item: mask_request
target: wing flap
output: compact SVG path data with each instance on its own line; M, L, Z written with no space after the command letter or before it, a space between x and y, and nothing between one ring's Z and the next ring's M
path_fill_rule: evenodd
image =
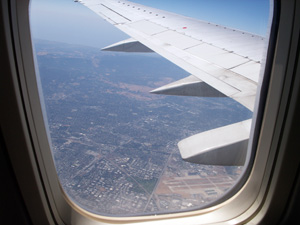
M247 78L255 82L256 83L258 83L261 66L260 63L254 62L255 61L250 61L244 64L243 64L231 69L231 71L236 72L234 73L240 74L246 78Z
M109 47L112 49L125 51L130 48L136 49L140 46L144 46L159 54L188 72L194 76L156 89L156 93L204 96L203 90L210 86L224 95L234 99L249 109L253 111L258 80L261 68L261 59L266 47L265 39L260 36L199 20L194 19L172 13L123 0L79 0L85 5L127 34L136 41L120 43ZM206 164L229 165L242 165L244 161L251 123L251 119L234 124L200 133L180 141L178 145L183 158L189 161Z
M156 39L155 36L148 36L125 25L117 25L118 28L128 34L135 39L139 40L142 43L169 60L175 64L179 66L191 74L196 76L208 84L221 92L227 96L231 96L241 91L231 85L226 83L222 80L218 79L216 75L212 75L206 71L213 71L217 69L212 63L205 61L191 54L172 45L169 45L159 39Z
M80 0L87 6L103 17L109 20L118 28L123 31L136 40L169 60L200 79L216 90L229 97L233 98L251 110L253 110L254 98L250 97L256 93L256 89L260 67L261 56L265 46L263 38L259 36L221 26L214 24L178 15L127 1L116 0Z
M202 59L210 62L226 69L230 69L242 64L246 63L250 61L249 59L238 55L226 50L210 45L206 43L203 43L203 44L192 47L186 50L188 52Z

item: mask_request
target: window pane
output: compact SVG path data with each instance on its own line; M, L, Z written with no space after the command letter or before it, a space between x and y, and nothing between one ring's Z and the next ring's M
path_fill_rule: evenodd
M221 198L233 187L245 168L237 165L227 166L201 164L188 162L183 160L177 145L179 141L202 132L247 120L252 118L252 111L239 102L222 94L222 97L210 96L159 95L148 93L152 90L189 76L188 72L156 53L149 53L102 51L100 49L130 37L125 34L81 4L70 1L41 1L33 0L31 7L31 28L48 121L53 153L57 171L62 187L71 200L83 208L96 214L114 216L126 216L170 213L202 208ZM269 18L269 1L237 1L231 0L229 5L223 1L137 1L134 2L169 11L217 24L223 29L230 27L263 36L267 34L267 27ZM185 35L187 42L178 42L170 40L171 45L181 46L195 39L198 31L183 25L175 19L183 31L170 37ZM150 33L159 28L153 23L145 27L135 23L131 27L138 27L146 33ZM260 66L261 62L251 58L255 52L255 48L250 56L242 59L241 64L254 63ZM232 73L240 73L239 65L227 68L223 59L219 63ZM203 41L198 47L222 49ZM185 46L180 49L191 54L195 51L191 46ZM228 64L234 63L239 54L235 54L233 60L229 60ZM157 37L170 30L161 30L160 34L152 33ZM211 60L216 64L217 58L212 55ZM150 11L151 16L160 16L154 12ZM212 52L203 52L204 58ZM131 2L131 8L139 6ZM216 44L221 41L213 37ZM122 1L112 1L120 5ZM166 18L162 16L157 22ZM216 141L222 137L215 136Z

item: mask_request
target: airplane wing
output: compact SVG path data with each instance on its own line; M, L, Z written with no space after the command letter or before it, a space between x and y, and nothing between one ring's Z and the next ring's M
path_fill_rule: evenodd
M265 49L265 39L260 36L222 26L149 7L124 0L78 0L84 5L92 10L116 27L130 36L130 38L102 49L108 51L139 52L149 52L154 51L185 70L191 74L189 77L153 90L151 93L175 95L184 95L210 97L217 97L228 96L253 111L260 71L262 54ZM187 138L178 143L182 158L188 161L206 164L223 165L243 165L251 126L251 119L241 122L203 132Z

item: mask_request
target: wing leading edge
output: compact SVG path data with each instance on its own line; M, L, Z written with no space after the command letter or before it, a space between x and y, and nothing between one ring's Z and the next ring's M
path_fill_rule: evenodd
M131 2L122 0L78 0L83 4L105 19L113 25L130 36L131 38L104 48L105 51L139 52L156 52L170 61L179 66L191 74L189 77L156 89L151 93L162 94L213 97L229 96L253 112L257 86L259 78L262 54L265 49L265 39L260 36L183 16ZM242 165L244 161L246 144L248 140L251 126L251 119L234 124L200 133L180 141L178 145L182 158L188 161L206 164L229 165ZM227 157L215 157L224 153ZM216 134L219 140L216 141Z

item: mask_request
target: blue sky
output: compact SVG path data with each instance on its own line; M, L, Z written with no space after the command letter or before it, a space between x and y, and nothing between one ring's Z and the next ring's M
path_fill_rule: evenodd
M32 0L31 6L31 28L33 37L36 38L62 42L73 44L78 44L101 48L127 38L127 35L115 28L100 17L84 6L71 0ZM218 24L223 25L261 35L265 35L267 29L269 17L269 0L176 0L131 0L134 2L169 11L207 21Z

